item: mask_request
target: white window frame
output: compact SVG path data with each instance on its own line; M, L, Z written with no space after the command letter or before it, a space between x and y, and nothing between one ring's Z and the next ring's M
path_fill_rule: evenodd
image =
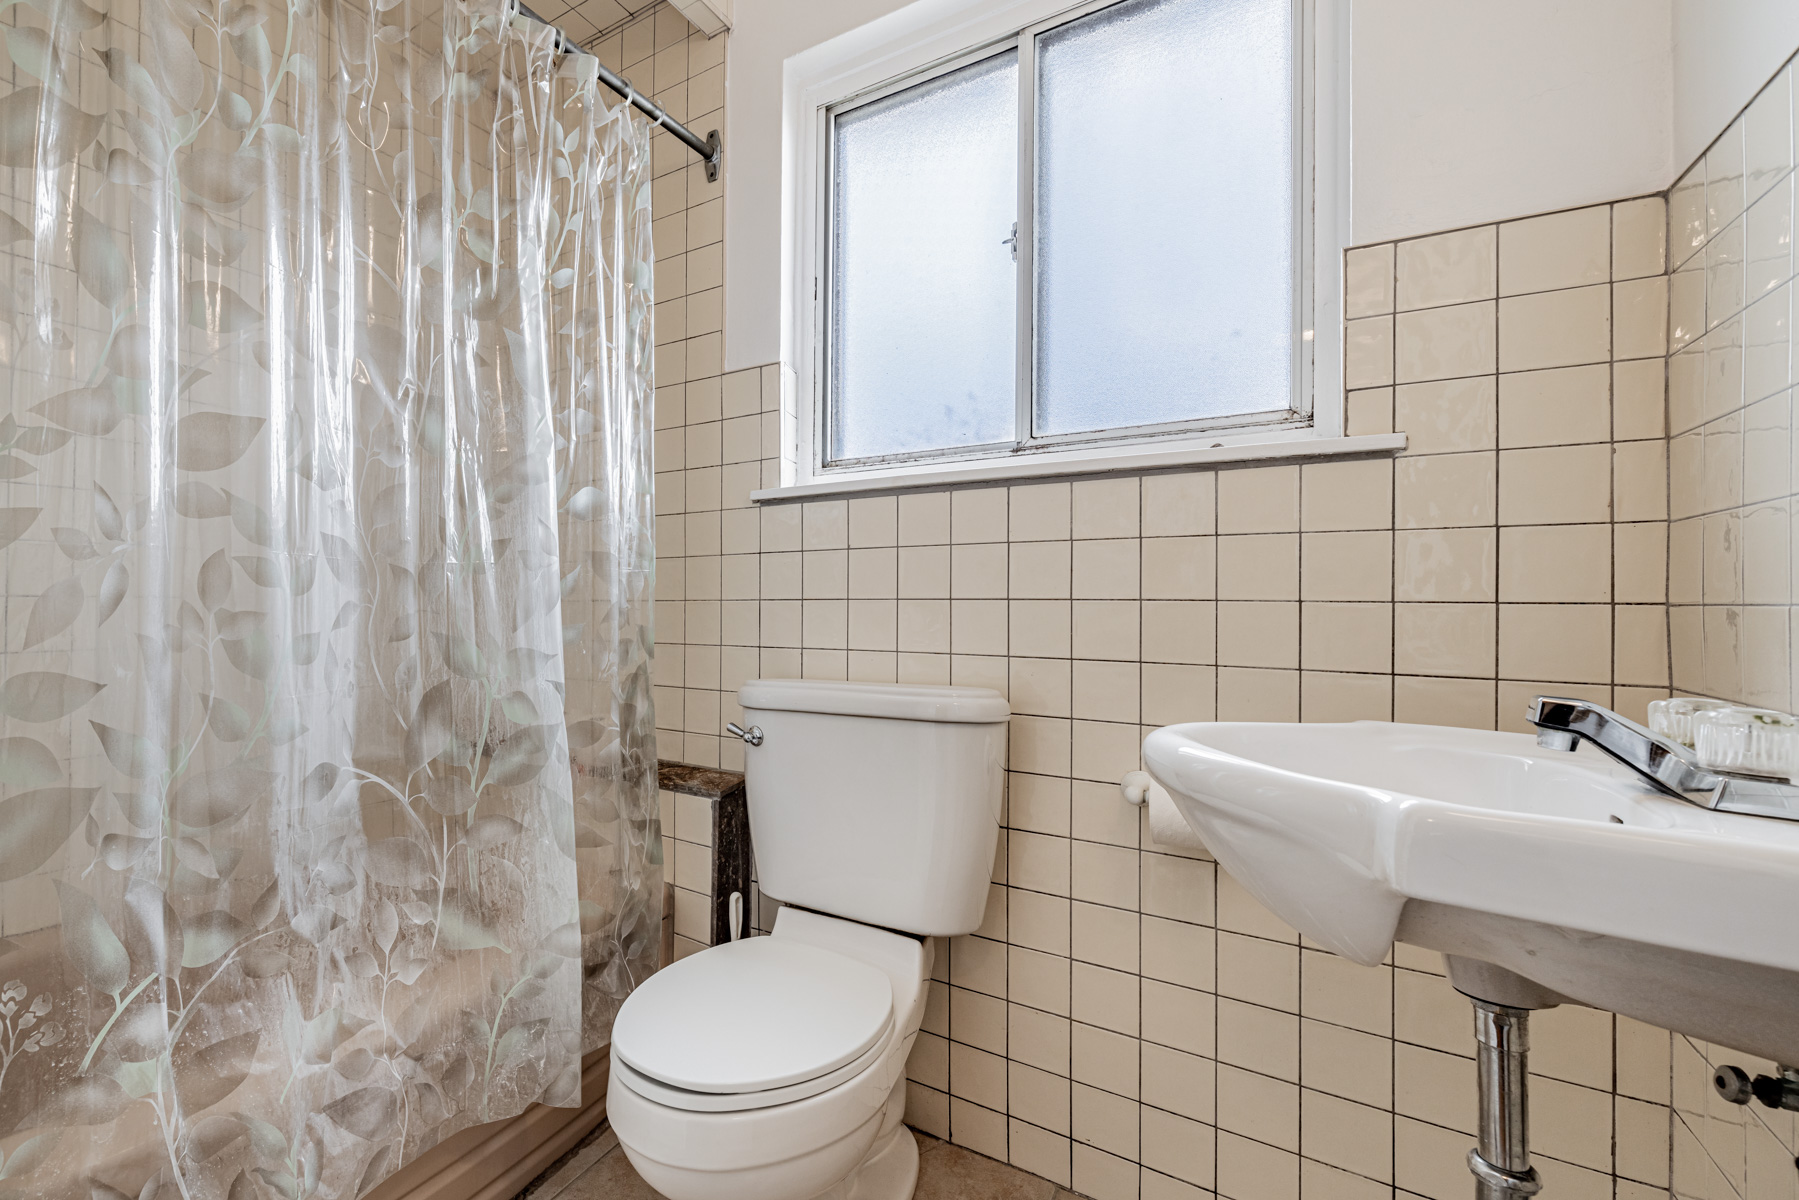
M1035 365L1034 339L1026 335L1035 298L1030 222L1035 173L1029 150L1034 130L1034 35L1109 6L1114 0L919 0L909 6L787 60L784 73L783 186L783 409L781 485L752 494L758 500L1026 477L1147 469L1210 462L1358 454L1403 448L1403 434L1344 436L1342 389L1342 263L1348 239L1348 0L1293 0L1297 45L1295 146L1299 243L1295 256L1295 398L1293 415L1245 426L1242 419L1139 427L847 465L823 466L826 420L832 119L836 114L1019 44L1020 92L1019 379L1027 382ZM1027 421L1032 389L1020 387L1021 421ZM1171 152L1178 152L1182 130L1166 130ZM1120 114L1120 119L1154 121L1154 114Z

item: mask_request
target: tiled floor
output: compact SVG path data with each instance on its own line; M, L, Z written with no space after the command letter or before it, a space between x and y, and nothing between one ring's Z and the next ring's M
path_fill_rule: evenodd
M1079 1200L1076 1194L1010 1166L916 1132L921 1153L920 1180L913 1200ZM521 1194L519 1200L664 1200L637 1176L609 1127L604 1125L586 1143Z

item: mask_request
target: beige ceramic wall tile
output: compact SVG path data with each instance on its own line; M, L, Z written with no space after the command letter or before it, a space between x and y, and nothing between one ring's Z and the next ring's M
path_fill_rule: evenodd
M1404 531L1396 535L1393 564L1396 599L1406 601L1491 602L1497 600L1497 529L1476 527L1434 530Z
M1397 252L1397 308L1404 310L1459 304L1494 297L1496 284L1496 229L1491 225L1398 243Z
M1390 720L1392 711L1392 678L1386 674L1352 674L1303 671L1300 683L1300 719L1309 722L1342 722L1362 720Z
M1300 470L1299 466L1268 466L1231 469L1218 472L1218 532L1222 534L1295 532L1299 529L1299 492Z
M1301 529L1308 531L1335 531L1390 528L1392 523L1392 464L1383 457L1363 460L1343 460L1303 465L1301 477Z
M1599 684L1609 680L1611 671L1611 607L1598 604L1501 604L1499 612L1499 668L1502 678Z
M1142 532L1144 537L1173 537L1215 533L1217 522L1217 475L1210 470L1145 476L1142 481Z
M1351 389L1375 388L1390 385L1394 378L1394 320L1389 315L1348 322L1345 329L1345 387Z
M1012 487L1008 503L1008 515L1011 541L1067 540L1071 535L1071 484L1062 482Z
M1217 1187L1220 1195L1253 1197L1257 1200L1290 1200L1298 1195L1298 1179L1300 1160L1296 1153L1267 1145L1259 1141L1222 1131L1218 1135Z
M1614 356L1621 359L1652 358L1665 355L1667 349L1668 297L1666 277L1657 276L1613 284Z
M1147 1042L1141 1044L1142 1099L1144 1103L1199 1122L1210 1123L1215 1120L1215 1062Z
M1796 289L1790 284L1784 284L1776 291L1756 302L1745 315L1743 333L1743 396L1746 401L1754 401L1783 390L1795 378L1792 363L1793 330L1792 298Z
M1154 1108L1145 1108L1141 1115L1141 1148L1143 1164L1156 1172L1208 1189L1212 1187L1215 1177L1214 1140L1209 1134L1209 1128Z
M1617 682L1649 686L1666 686L1669 681L1667 610L1660 606L1618 606L1614 611L1615 631L1614 669Z
M1614 483L1614 520L1626 522L1664 520L1667 516L1667 490L1668 480L1667 443L1659 441L1619 442L1614 447L1613 479Z
M1494 729L1494 683L1484 680L1410 677L1401 675L1394 679L1394 721L1483 729Z
M1348 250L1345 257L1346 317L1353 319L1393 312L1395 287L1394 268L1394 247L1390 244Z
M1492 604L1399 604L1395 606L1394 668L1399 674L1492 677L1496 663L1497 612Z
M1220 602L1218 606L1218 657L1220 666L1278 668L1296 668L1299 664L1299 604L1267 601Z
M1708 239L1715 238L1743 212L1743 182L1744 162L1743 123L1740 117L1712 144L1705 157L1706 185L1705 200Z
M1666 433L1666 364L1659 359L1616 363L1612 367L1613 437L1620 441L1664 437Z
M1500 371L1521 371L1608 361L1611 356L1611 299L1608 287L1599 286L1505 298L1499 304Z
M1382 531L1313 533L1301 534L1300 599L1314 601L1378 601L1391 599L1394 574L1393 534Z
M1662 523L1614 525L1613 533L1616 600L1621 603L1663 603L1667 597L1669 527Z
M1671 350L1680 350L1705 333L1706 284L1703 257L1699 256L1669 277L1669 342Z
M1658 195L1612 205L1612 277L1619 280L1662 274L1666 269L1668 225L1666 203Z
M1299 560L1300 540L1297 534L1232 535L1216 539L1218 562L1218 597L1227 600L1295 600L1299 594Z
M900 546L940 545L950 541L950 495L946 491L901 494L898 499L899 541ZM769 531L765 521L764 530L764 549L785 548L768 544Z
M1788 503L1783 501L1747 507L1740 514L1740 525L1742 576L1742 601L1750 605L1786 605L1792 600L1791 573L1792 540Z
M1250 669L1220 666L1217 675L1217 717L1225 721L1297 721L1299 717L1298 670Z
M1725 320L1741 312L1746 304L1745 228L1741 222L1733 222L1729 227L1713 234L1708 241L1705 254L1706 294L1706 329L1715 329Z
M1610 278L1612 228L1610 206L1601 205L1500 224L1499 229L1499 292L1505 296L1577 287L1605 282Z
M1611 485L1611 454L1609 445L1588 445L1500 451L1498 517L1501 525L1606 522L1610 517Z
M1008 489L1000 487L961 489L951 493L951 541L959 543L990 542L1004 542L1007 538Z
M1602 442L1612 439L1611 367L1598 365L1510 373L1499 376L1499 445L1504 448Z
M1703 354L1703 389L1699 397L1697 422L1711 421L1735 412L1743 403L1744 341L1743 319L1738 316L1712 332L1694 349Z
M1393 416L1395 427L1407 434L1406 455L1435 454L1494 448L1496 419L1496 385L1493 375L1468 378L1406 385L1394 389Z
M1014 1167L1066 1187L1073 1182L1071 1171L1071 1143L1067 1137L1020 1119L1014 1118L1008 1121L1010 1162Z
M1390 1108L1393 1095L1391 1045L1385 1037L1314 1019L1301 1021L1301 1081L1304 1087L1377 1107ZM1302 955L1302 974L1318 957L1313 952ZM1302 1012L1310 1014L1311 1009L1302 998ZM1390 996L1382 995L1381 1002L1390 1007Z
M1704 552L1704 523L1701 518L1670 522L1667 538L1667 602L1673 605L1699 604L1703 598Z
M1753 205L1745 216L1745 298L1751 303L1773 290L1792 277L1793 198L1794 184L1790 174Z
M1302 947L1301 992L1301 1011L1305 1016L1373 1035L1383 1040L1390 1038L1392 1030L1392 969L1387 966L1364 967L1326 952ZM1385 1085L1390 1090L1390 1070Z
M1495 303L1487 301L1401 313L1396 319L1395 332L1394 370L1390 380L1370 381L1406 383L1488 374L1494 370L1497 331Z
M1363 1177L1388 1183L1392 1177L1392 1113L1318 1092L1306 1091L1302 1099L1302 1149L1307 1156Z
M1140 596L1140 543L1135 537L1073 542L1072 573L1075 599L1131 599ZM1003 558L1004 546L990 547L1001 552Z
M1496 514L1497 456L1490 452L1403 458L1395 463L1395 518L1398 529L1492 524Z
M1392 642L1393 616L1391 605L1375 603L1308 603L1301 606L1301 666L1310 671L1363 672L1389 672L1392 668Z
M1391 388L1374 388L1350 392L1346 398L1345 432L1349 437L1394 432L1393 392Z
M1143 657L1145 661L1172 664L1209 664L1215 662L1216 605L1208 602L1154 601L1144 601L1142 608Z
M1192 600L1211 599L1216 596L1216 539L1208 537L1145 538L1141 550L1142 594L1147 599L1172 600Z
M1703 247L1706 239L1705 194L1705 170L1703 160L1691 168L1671 189L1668 197L1669 247L1671 264L1677 268Z
M1507 526L1500 531L1499 599L1508 603L1609 603L1612 598L1611 525L1559 525L1555 526Z
M1145 662L1142 668L1142 719L1147 726L1159 726L1187 720L1211 720L1215 714L1216 678L1212 667ZM1146 616L1146 637L1149 624Z
M1703 494L1706 486L1704 450L1705 438L1698 430L1676 436L1668 444L1669 472L1669 501L1670 515L1677 519L1691 517L1705 510Z
M1079 481L1072 486L1072 535L1077 539L1100 539L1138 536L1140 529L1140 484L1134 476Z

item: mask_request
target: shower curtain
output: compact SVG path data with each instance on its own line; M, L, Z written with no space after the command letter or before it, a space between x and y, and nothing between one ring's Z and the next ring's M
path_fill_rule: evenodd
M451 1132L541 1103L577 1104L582 1052L604 1045L616 1007L658 954L661 890L649 681L651 268L649 130L622 105L608 109L585 61L489 0L0 0L0 580L0 1196L156 1200L350 1200Z

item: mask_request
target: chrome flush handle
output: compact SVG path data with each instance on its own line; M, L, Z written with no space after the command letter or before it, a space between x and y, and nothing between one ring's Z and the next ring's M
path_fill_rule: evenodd
M752 726L746 730L735 722L727 723L725 732L742 739L749 746L758 747L764 743L764 735L759 726Z

